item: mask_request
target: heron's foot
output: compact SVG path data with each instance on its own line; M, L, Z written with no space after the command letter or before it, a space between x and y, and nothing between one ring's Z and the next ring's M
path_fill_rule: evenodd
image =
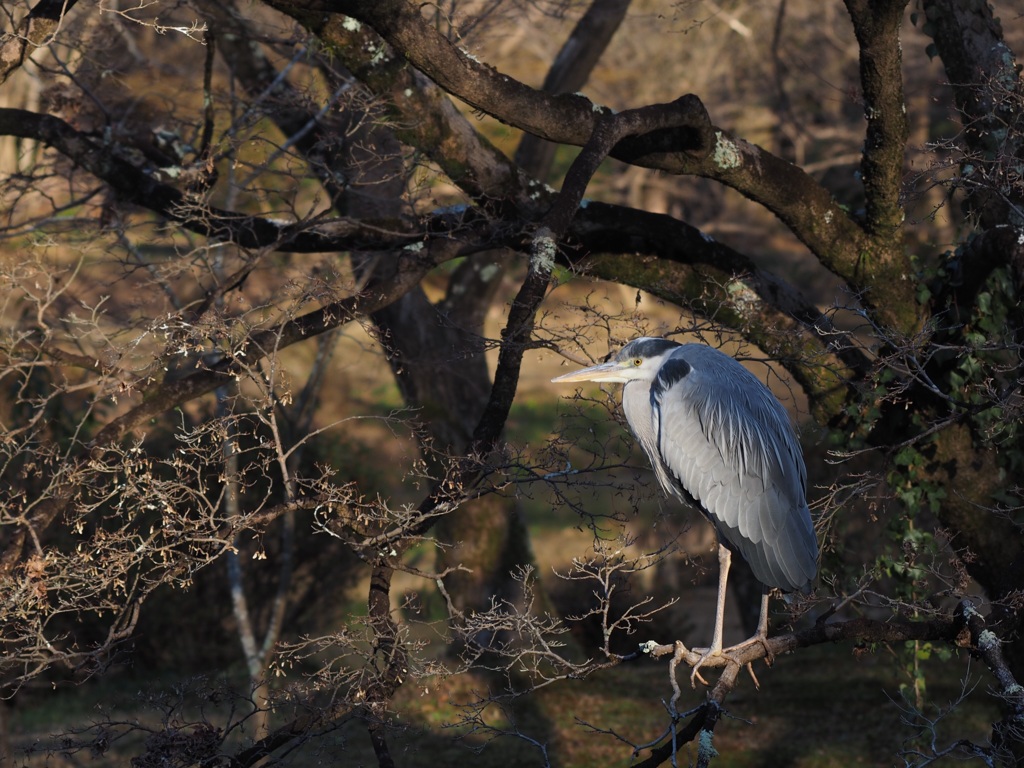
M696 688L696 681L700 681L704 686L709 687L708 683L699 673L700 668L711 658L723 655L723 650L719 644L718 646L705 649L694 648L692 652L700 654L699 658L691 665L691 688Z

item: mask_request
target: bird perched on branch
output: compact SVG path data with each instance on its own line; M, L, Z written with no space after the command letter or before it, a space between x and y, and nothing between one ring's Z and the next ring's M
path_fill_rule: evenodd
M713 524L718 535L720 571L716 621L712 642L693 666L691 681L705 660L723 653L723 620L727 581L732 552L744 557L763 586L760 619L757 634L732 649L767 640L768 594L773 587L785 592L808 591L817 571L818 547L805 497L806 471L801 449L786 410L766 386L732 357L702 344L681 344L667 339L643 337L632 341L604 363L554 378L554 382L593 381L623 383L622 404L627 422L652 463L658 481L667 494L697 507Z

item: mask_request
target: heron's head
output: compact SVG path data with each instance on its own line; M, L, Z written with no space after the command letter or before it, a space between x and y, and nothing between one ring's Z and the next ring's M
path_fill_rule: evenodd
M603 363L556 377L552 382L575 382L584 381L624 383L634 380L653 380L667 355L681 345L676 342L662 338L642 337L630 342L620 350Z

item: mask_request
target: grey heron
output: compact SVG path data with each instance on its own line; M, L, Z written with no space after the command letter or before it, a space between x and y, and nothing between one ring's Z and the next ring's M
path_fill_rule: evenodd
M723 653L723 619L728 576L732 552L746 559L763 588L758 633L735 648L767 640L768 594L773 587L785 592L808 591L817 571L818 546L805 496L806 470L801 449L786 410L765 385L731 356L703 344L682 344L663 338L641 337L630 342L606 362L557 377L554 382L590 381L623 383L622 406L629 427L648 456L661 487L668 495L696 506L713 524L718 537L720 570L716 621L712 642L693 667L692 679L706 659Z

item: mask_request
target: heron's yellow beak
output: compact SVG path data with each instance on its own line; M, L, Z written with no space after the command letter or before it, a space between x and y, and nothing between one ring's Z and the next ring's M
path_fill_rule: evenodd
M553 382L579 382L583 381L606 382L616 382L621 383L626 380L622 375L622 371L626 366L621 362L610 361L604 363L561 375L551 380Z

